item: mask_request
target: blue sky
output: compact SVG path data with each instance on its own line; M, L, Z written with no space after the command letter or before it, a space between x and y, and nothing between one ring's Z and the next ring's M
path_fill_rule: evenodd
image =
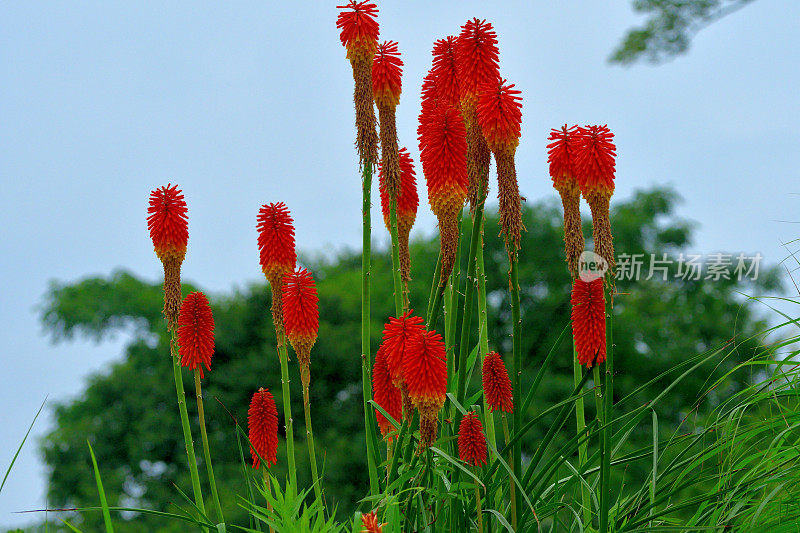
M333 250L360 243L360 187L353 144L352 77L335 29L336 2L83 2L8 2L0 4L0 225L0 316L4 371L0 382L0 470L4 471L42 399L66 400L80 393L88 374L105 371L120 355L124 337L98 346L87 342L52 345L44 335L36 313L50 280L68 281L125 268L155 281L161 272L146 231L145 214L148 191L170 181L183 187L189 204L190 238L184 276L212 291L222 292L260 279L254 220L260 203L282 200L289 205L296 221L299 248L306 251ZM545 142L549 129L565 123L608 123L618 138L617 197L626 198L635 188L672 184L686 200L679 213L699 222L695 251L760 252L774 264L787 254L781 243L800 233L797 223L800 101L797 97L800 4L794 0L760 0L698 34L689 55L661 66L611 67L605 60L628 28L639 21L626 1L576 0L540 2L380 1L381 38L399 41L406 67L398 122L399 138L417 160L415 133L421 80L429 66L432 40L454 33L471 16L490 19L499 33L502 74L523 91L523 137L517 156L521 193L531 200L555 196L547 175ZM0 497L0 525L26 522L12 511L44 507L44 471L33 439L24 449ZM423 203L416 231L432 232L436 221ZM41 435L51 423L47 415L36 424L35 435Z

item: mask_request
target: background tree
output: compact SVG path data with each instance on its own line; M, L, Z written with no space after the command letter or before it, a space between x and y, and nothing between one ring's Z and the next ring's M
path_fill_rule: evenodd
M90 377L83 395L54 406L55 427L40 443L49 471L48 499L51 507L96 506L96 493L86 439L92 441L110 504L160 509L185 504L172 484L185 489L189 484L170 374L169 353L161 316L162 298L160 283L149 283L121 270L105 278L91 278L68 284L53 283L41 318L55 341L66 341L76 334L98 340L121 330L132 334L123 358L106 372ZM676 279L674 264L666 281L659 276L633 282L619 282L614 333L617 374L615 392L620 398L688 357L736 338L747 339L766 325L743 302L737 291L761 292L778 288L777 271L763 269L755 283ZM359 358L360 252L347 250L332 258L305 258L317 279L320 301L320 337L313 352L311 396L314 407L316 437L326 496L342 517L357 507L367 488ZM216 325L216 352L204 382L209 437L225 516L241 524L247 519L235 496L246 492L234 420L244 424L250 395L261 386L268 387L281 404L280 373L266 287L259 283L233 293L211 296ZM520 261L525 370L522 383L526 389L569 319L570 280L564 263L562 217L556 199L528 206L524 211L525 232ZM673 214L678 196L667 188L639 192L613 209L612 218L617 252L676 256L691 245L692 224ZM507 262L496 214L489 215L485 229L490 346L506 356L510 350L510 316L507 285ZM696 396L706 379L721 376L737 362L729 359L703 375L689 376L658 408L665 432L677 426L695 407ZM566 397L572 389L571 349L562 341L552 366L524 418L535 416ZM411 303L421 309L426 305L438 249L438 238L418 238L412 245ZM373 347L377 347L384 319L393 313L389 256L378 252L373 259ZM165 531L163 522L147 516L128 516L132 521L115 523L117 531ZM552 422L550 417L528 434L523 448L531 451ZM298 369L294 361L290 365L295 413L301 412ZM303 486L311 485L306 455L297 453L298 482ZM72 517L87 530L98 530L102 518L98 513ZM748 376L736 374L726 378L725 387L733 391L747 384ZM630 401L642 404L661 390L658 382ZM625 483L640 484L648 473L628 469ZM279 461L273 471L283 479L286 466L282 435ZM738 353L743 360L758 344L743 340ZM644 430L625 445L633 447L651 437ZM295 435L303 435L302 419L295 419ZM564 428L564 439L575 434L571 423ZM471 231L466 215L463 247ZM475 371L471 391L478 390L479 375ZM196 420L193 401L189 401L190 417ZM587 416L592 416L592 402L587 402ZM592 235L587 221L585 234Z

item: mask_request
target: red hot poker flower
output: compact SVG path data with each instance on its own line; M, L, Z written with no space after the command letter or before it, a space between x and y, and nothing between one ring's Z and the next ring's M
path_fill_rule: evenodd
M383 531L382 526L386 524L380 524L376 513L377 512L373 511L366 514L362 514L361 519L363 528L361 533L382 533Z
M548 140L553 142L547 145L549 170L555 189L559 189L561 183L565 181L570 181L575 179L576 175L575 161L578 149L579 138L578 137L578 126L574 126L568 127L566 124L559 129L552 129Z
M375 52L379 35L379 27L376 17L378 13L377 5L366 0L362 1L351 0L348 4L336 7L342 10L337 17L337 27L340 31L340 40L347 50L347 57L352 60L360 56L368 56L370 59Z
M186 296L181 307L178 320L178 338L180 361L182 366L193 370L198 368L201 379L203 376L203 364L209 371L212 356L215 348L213 315L207 297L201 292L193 292Z
M181 190L175 185L168 185L151 191L148 208L148 215L147 220L149 232L157 255L163 261L168 258L176 258L181 262L185 255L188 239L188 229L187 206Z
M319 327L318 296L314 280L310 272L303 268L298 268L295 272L287 273L284 277L282 289L284 323L286 334L297 355L300 366L303 385L307 388L310 381L310 375L309 370L311 349L316 341Z
M399 318L390 317L384 328L381 349L385 349L387 366L394 384L399 386L403 379L403 362L409 347L411 338L425 332L422 317L412 316L413 310L409 310Z
M492 411L499 410L505 412L512 413L514 409L513 402L512 386L505 366L500 356L497 352L489 352L483 360L482 369L482 381L484 393L487 403Z
M401 60L397 42L387 41L378 45L372 67L372 76L373 94L377 106L395 107L399 102L402 86L402 71L403 61Z
M447 389L446 351L441 335L433 331L423 331L408 338L406 350L403 360L403 378L409 392L410 399L420 412L420 418L421 446L427 446L435 441L437 432L437 421L438 413L445 401Z
M460 93L458 83L456 48L457 38L453 36L449 36L444 39L440 39L435 41L432 53L433 59L431 71L436 81L436 85L437 99L453 107L460 107Z
M487 464L487 446L482 425L477 415L474 411L470 411L465 415L460 424L458 435L459 458L471 465L476 466L482 466Z
M497 37L491 24L485 21L474 18L463 25L456 46L456 55L458 70L458 81L462 102L467 107L473 105L481 85L499 78L499 54Z
M276 405L273 396L267 389L260 388L252 397L248 412L249 439L252 444L251 449L252 467L257 470L260 465L259 454L266 462L268 468L277 463L278 431L278 421Z
M613 142L614 135L607 126L588 126L584 128L578 128L577 137L577 149L575 159L576 177L585 197L591 192L597 191L609 196L614 192L614 184L616 148Z
M373 391L373 400L397 421L400 421L402 417L402 405L400 389L393 384L386 361L386 350L382 345L377 352L373 369L372 381ZM377 408L375 411L379 427L384 438L395 429L389 421Z
M588 283L577 277L574 281L571 300L572 308L571 317L577 355L580 364L585 365L589 368L594 364L602 363L606 360L605 327L605 298L603 290L603 278L598 278Z
M267 278L271 283L275 282L279 284L283 275L294 270L296 262L295 239L295 232L293 224L293 220L287 207L283 202L262 205L259 211L257 220L258 242L262 270Z
M498 79L497 81L485 83L482 87L477 105L477 114L478 122L489 147L493 152L504 151L514 151L519 143L521 131L522 108L519 90L514 89L514 84L507 84L505 79Z
M416 215L419 202L413 161L407 149L404 147L399 150L399 160L401 176L400 189L397 199L397 205L398 225L400 229L406 227L410 230L413 225ZM381 206L385 224L390 231L390 200L385 184L382 165L379 169L379 177Z
M584 241L580 211L580 191L576 178L575 160L578 149L578 126L569 127L565 124L560 130L553 129L548 140L553 141L547 145L549 168L554 187L559 191L564 211L564 227L565 255L569 271L574 279L578 276L579 261L580 255L584 250Z

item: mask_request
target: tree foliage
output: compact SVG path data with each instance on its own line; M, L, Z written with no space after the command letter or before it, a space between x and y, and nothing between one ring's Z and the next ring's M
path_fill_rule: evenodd
M55 427L40 443L49 470L48 499L52 507L95 506L97 496L86 438L94 449L110 504L165 510L184 503L173 485L185 489L189 483L173 388L167 336L161 314L162 296L160 283L147 282L125 271L68 284L52 284L41 318L56 341L68 341L75 333L97 340L121 330L134 334L123 355L108 371L91 376L81 396L54 406ZM744 286L735 280L691 281L654 279L619 283L614 333L617 373L615 394L622 398L663 371L690 356L739 337L742 359L759 346L750 337L766 325L744 304L737 291L763 291L777 288L777 272L763 269L757 282ZM362 405L359 331L360 303L360 251L344 251L335 256L304 260L316 276L320 300L320 337L312 353L311 401L314 407L315 433L327 500L344 516L357 508L367 486ZM217 343L211 370L204 381L208 430L215 470L226 517L245 525L246 513L237 503L236 494L245 494L235 423L245 423L249 398L258 387L267 387L282 402L275 334L271 323L269 292L262 282L212 299ZM570 280L564 261L561 211L555 201L537 203L524 210L525 233L520 260L524 346L523 388L529 386L543 360L569 319ZM617 252L676 256L691 245L693 224L674 215L677 195L668 188L637 192L630 200L617 203L611 214ZM507 355L510 350L510 311L507 286L508 266L496 214L488 216L485 232L490 348ZM737 361L731 360L717 366L712 375L690 376L660 405L658 413L664 427L676 427L693 409L704 380L723 376ZM567 341L558 348L556 361L524 417L535 416L572 392L571 351ZM438 238L421 238L412 243L411 306L425 307L438 251ZM376 350L384 321L393 311L389 255L379 252L373 256L372 347ZM298 369L293 360L290 364L295 435L303 435L302 409ZM118 531L156 530L162 524L148 516L129 516L115 525ZM308 459L302 447L297 448L298 485L310 487ZM98 530L102 516L89 513L69 518L87 530ZM523 448L531 450L548 427L548 420L528 435ZM723 386L733 391L745 385L748 376L734 374L726 378ZM284 449L279 449L279 461L272 471L281 480L286 473ZM657 383L631 400L643 404L660 389ZM641 483L647 472L628 471L625 475ZM190 417L197 420L192 396L187 401ZM628 447L650 438L644 434L631 438ZM469 236L469 216L465 216L464 235ZM587 220L584 233L592 234Z

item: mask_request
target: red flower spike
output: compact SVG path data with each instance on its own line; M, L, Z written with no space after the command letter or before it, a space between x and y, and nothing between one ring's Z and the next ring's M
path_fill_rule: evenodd
M199 369L200 377L203 378L203 364L209 371L212 356L215 348L214 333L214 322L212 312L207 297L201 292L194 292L187 295L181 306L178 321L178 340L180 361L182 366L192 370Z
M444 39L440 39L435 41L432 53L433 57L433 61L431 71L436 81L436 88L438 100L454 107L460 107L460 94L458 82L456 51L457 38L453 36L449 36Z
M568 127L566 124L559 129L552 129L548 140L553 142L547 145L548 153L548 160L550 175L557 190L564 180L572 180L576 177L575 160L578 149L579 138L578 137L578 127L574 126Z
M403 368L403 379L408 387L410 398L421 412L427 407L433 408L437 411L444 403L447 391L446 349L441 336L434 331L423 330L407 338L402 364Z
M576 177L585 198L593 192L599 192L606 196L613 194L614 188L616 147L613 142L614 135L607 126L589 126L577 129L577 147L575 158Z
M336 7L342 10L338 15L336 25L340 32L340 40L347 50L347 57L352 60L360 56L372 57L375 52L379 35L379 27L376 17L378 13L377 5L366 0L362 1L351 0L348 4Z
M399 149L399 160L401 175L400 189L397 199L398 226L402 229L404 227L412 228L415 219L419 202L414 166L412 158L405 147ZM390 200L385 185L382 165L379 169L379 183L381 206L385 224L390 231Z
M571 315L573 333L577 355L580 364L585 365L589 368L594 364L602 363L606 360L605 327L605 296L603 290L603 279L599 278L589 282L578 278L574 281L571 298L572 310Z
M296 262L295 240L293 220L287 207L283 202L266 204L260 208L257 220L258 242L262 271L271 282L282 279L283 275L294 270Z
M399 318L390 317L383 330L383 340L379 350L385 350L387 367L391 378L395 385L399 386L403 380L403 362L407 353L411 338L425 332L422 317L412 316L413 310L409 310Z
M314 280L310 272L303 268L299 268L295 271L285 274L282 287L283 309L284 322L286 335L297 353L299 362L307 365L310 361L310 351L316 341L319 327L318 296Z
M149 199L147 223L156 254L163 261L169 258L177 258L180 262L184 258L188 241L188 230L187 205L181 190L175 185L168 184L152 191Z
M482 383L485 397L488 405L492 411L501 411L509 413L513 413L514 409L513 401L512 386L505 366L500 356L497 352L490 352L485 357L482 364Z
M362 526L363 526L362 533L382 533L383 531L382 525L386 525L379 523L376 512L372 510L372 512L365 514L361 514Z
M519 143L519 139L521 132L522 109L520 91L515 89L515 84L508 85L504 79L498 79L497 81L484 84L480 93L477 105L477 119L489 147L493 152L502 151L513 152Z
M268 468L277 463L278 431L278 416L274 399L268 389L259 388L258 392L254 393L248 411L248 417L249 439L252 444L251 449L252 467L257 470L260 465L259 454L266 462Z
M458 435L459 458L464 461L473 466L482 466L487 464L487 446L485 437L483 427L477 415L474 411L470 411L465 415L460 424Z
M377 352L373 368L372 382L373 398L376 403L380 406L397 421L402 420L402 402L400 389L393 384L386 361L387 355L384 346L381 346ZM375 411L381 434L385 437L395 429L391 423L377 408Z
M456 44L456 53L458 81L462 104L473 105L482 84L499 79L499 54L497 37L490 22L475 18L463 25Z
M434 213L438 216L457 213L463 207L466 196L468 183L466 160L467 143L465 127L459 111L454 108L444 108L440 104L433 113L421 134L420 145L421 152L420 157L427 183L429 202Z
M373 94L377 106L395 107L399 102L402 86L402 70L403 62L400 58L397 41L386 41L378 46L373 60L372 71Z

